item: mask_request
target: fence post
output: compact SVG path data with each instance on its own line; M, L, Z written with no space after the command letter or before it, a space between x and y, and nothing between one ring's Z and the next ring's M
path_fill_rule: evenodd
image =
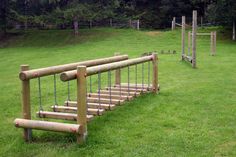
M176 25L176 17L173 17L172 24L172 30L174 30Z
M192 30L192 67L195 68L196 68L196 41L197 27L197 11L195 10L193 11L193 15Z
M137 30L140 30L140 20L138 18L137 23Z
M22 81L22 104L23 118L26 119L30 120L31 118L31 114L30 97L30 80L26 80ZM32 129L25 128L24 131L23 135L26 142L27 141L31 141L32 139ZM27 65L21 65L21 71L27 71L29 70L29 66Z
M129 19L129 27L132 28L132 21L133 20Z
M185 53L185 19L186 21L185 16L182 16L182 61L184 59L183 56Z
M113 22L111 18L110 21L110 27L113 27Z
M236 32L235 25L235 21L233 21L233 31L232 40L236 41L235 40Z
M80 144L84 142L85 142L87 134L87 101L86 103L87 99L87 95L86 86L87 85L86 80L86 66L78 66L77 69L77 122L80 126L80 129L79 134L77 137L77 142Z
M152 61L153 67L153 75L152 80L153 78L152 83L153 93L157 93L159 89L158 84L158 57L156 53L151 54L153 55Z
M203 27L203 17L201 15L201 27Z
M92 20L90 20L90 30L92 27Z
M115 83L116 85L120 85L121 81L121 77L120 73L121 75L121 70L119 69L118 68L115 72ZM117 56L121 54L120 53L116 53L113 55Z

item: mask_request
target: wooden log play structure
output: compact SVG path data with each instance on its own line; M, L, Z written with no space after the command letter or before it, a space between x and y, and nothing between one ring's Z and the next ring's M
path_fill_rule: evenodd
M182 55L181 57L183 61L187 61L191 63L193 68L196 68L196 45L197 29L197 11L194 10L193 12L192 25L192 34L191 32L192 38L191 37L192 43L192 55L188 54L185 53L185 16L182 16ZM190 41L190 38L189 39ZM189 51L190 53L190 50Z
M23 115L22 119L18 118L13 122L15 126L24 129L24 138L27 142L32 140L32 129L41 130L61 132L72 133L77 136L77 142L81 143L85 142L87 134L87 123L92 120L94 116L99 116L103 115L105 111L114 109L118 105L122 105L125 101L129 101L142 94L151 92L154 93L158 93L159 89L158 80L158 61L157 54L154 53L149 55L129 60L127 55L117 55L113 57L99 59L50 67L38 69L30 70L28 65L22 65L19 77L22 82L22 105ZM56 79L56 74L59 74L61 80L64 82L76 81L76 100L66 100L63 105L58 105L57 101L56 86L57 86ZM48 111L44 110L42 104L41 84L40 77L53 76L54 80L53 84L54 86L54 96L55 102L53 106L50 106L52 111ZM38 118L42 118L45 120L32 120L31 117L30 81L33 79L38 80L39 110L36 114ZM107 72L107 84L104 88L101 85L102 80L101 75ZM97 88L95 92L92 87L92 76L97 78ZM76 121L76 123L53 122L52 119ZM122 72L126 72L127 79L126 83L121 83ZM134 72L135 82L131 83L130 72ZM141 71L141 84L138 80L138 71ZM144 74L144 66L147 65L147 75ZM114 72L114 84L112 84L112 72ZM137 68L141 65L141 69ZM133 67L133 71L129 69ZM148 79L144 79L145 75ZM146 80L147 83L143 82Z

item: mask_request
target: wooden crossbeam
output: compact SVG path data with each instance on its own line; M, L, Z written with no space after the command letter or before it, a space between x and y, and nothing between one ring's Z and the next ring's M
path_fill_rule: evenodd
M121 96L109 94L100 94L100 98L110 99L111 96L111 99L126 100L130 100L134 97L132 96L125 96L121 95ZM97 93L88 93L88 96L91 97L98 98L99 96L99 94Z
M54 106L50 107L52 108L54 112L58 112L71 113L77 113L77 107L63 106ZM103 114L105 110L104 109L100 109L88 108L87 110L87 114L90 115L95 115L93 116L97 115L101 115Z
M40 111L36 113L39 118L49 118L58 119L67 120L71 120L76 121L77 119L77 114L67 113L50 112L48 112L50 111ZM94 115L87 115L87 121L88 121L92 120L93 116Z

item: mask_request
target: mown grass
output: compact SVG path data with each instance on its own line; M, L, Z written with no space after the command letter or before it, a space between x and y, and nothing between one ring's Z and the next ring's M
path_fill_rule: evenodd
M197 45L197 69L192 69L189 64L180 61L180 52L181 46L180 31L138 31L127 29L113 29L101 28L103 29L82 30L79 37L74 37L71 31L29 31L25 34L10 39L6 42L0 44L6 46L0 49L0 82L1 113L0 118L0 156L7 156L149 156L228 156L236 156L236 69L236 44L225 39L224 30L218 29L217 53L216 57L210 56L209 37L199 37ZM22 129L16 129L13 124L14 119L21 116L20 83L18 78L19 66L23 64L29 64L31 68L36 68L73 62L84 60L111 56L116 52L121 52L135 58L144 52L167 50L177 50L177 55L159 55L159 79L162 92L158 95L148 94L140 97L119 107L115 110L93 120L88 126L88 139L86 144L77 146L74 135L40 131L34 131L34 142L29 144L22 141ZM43 82L44 101L46 106L50 107L50 102L53 102L53 85L50 77ZM32 81L32 114L35 118L34 111L38 110L37 87L37 81ZM66 98L66 84L60 83L58 96L61 104ZM218 28L208 28L200 31L210 31ZM127 75L125 73L122 79L125 81ZM95 87L96 83L96 79L93 84Z

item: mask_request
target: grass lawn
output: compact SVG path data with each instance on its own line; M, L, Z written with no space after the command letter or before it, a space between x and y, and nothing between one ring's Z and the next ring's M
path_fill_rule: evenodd
M210 56L210 40L206 37L198 37L197 42L197 69L192 69L189 64L180 61L181 43L181 30L171 31L138 31L127 29L102 29L82 30L80 36L75 38L70 30L60 31L51 30L45 31L29 31L25 34L11 38L6 42L0 44L6 46L0 49L0 96L1 102L0 113L0 156L120 156L189 156L204 157L215 156L236 156L236 43L226 40L223 30L218 29L217 53L216 57ZM127 54L132 58L140 56L141 53L153 51L170 50L178 50L176 55L159 54L159 82L161 86L161 91L159 95L147 94L116 108L113 112L106 112L103 116L95 118L88 126L89 135L86 144L77 146L74 135L33 130L34 142L29 144L24 142L22 138L22 129L15 128L13 124L14 119L21 116L21 101L20 96L21 84L18 78L19 66L23 64L29 64L32 69L42 67L80 61L90 59L112 56L116 52ZM43 87L45 107L51 107L53 100L53 82L46 79L42 81ZM32 116L35 117L35 112L38 108L37 89L37 80L32 80ZM66 98L66 84L60 83L58 95L61 104ZM200 30L209 31L215 28Z

